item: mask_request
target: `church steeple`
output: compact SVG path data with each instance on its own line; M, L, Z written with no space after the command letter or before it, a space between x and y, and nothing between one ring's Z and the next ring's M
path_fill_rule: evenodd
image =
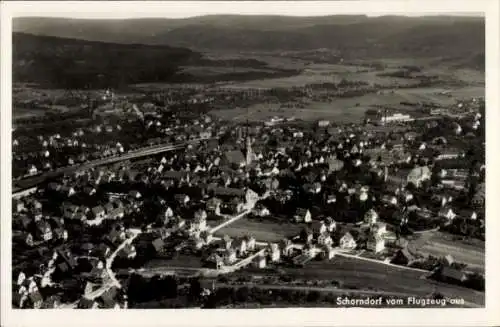
M246 164L247 166L250 165L253 159L252 141L250 135L249 130L248 121L247 119L246 134Z

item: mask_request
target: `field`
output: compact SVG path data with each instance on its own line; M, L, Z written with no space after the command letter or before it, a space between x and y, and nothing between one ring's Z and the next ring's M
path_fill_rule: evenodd
M260 68L238 67L233 67L229 66L225 67L217 66L186 66L182 68L182 72L195 76L214 76L224 74L240 73L257 72L262 72L271 73L275 71L272 69Z
M359 260L351 258L337 256L333 259L328 261L311 261L303 268L284 268L286 275L297 278L316 280L335 280L347 287L365 290L375 290L383 292L390 292L405 293L417 296L429 296L432 292L436 291L450 298L462 298L466 301L480 305L484 305L484 293L461 287L438 282L423 278L423 273L416 271L406 270L393 267L382 264Z
M197 256L183 254L179 254L170 259L166 259L160 258L154 259L148 262L144 267L145 269L166 268L166 269L171 268L173 269L178 268L199 268L202 266L200 258L196 257Z
M287 222L282 224L278 222L260 221L247 218L243 218L219 230L215 234L215 236L222 237L227 235L233 238L247 235L255 237L256 241L267 242L276 242L289 237L298 235L302 229L302 225L295 225Z
M437 257L443 257L450 254L456 262L467 264L469 269L479 271L484 273L485 265L485 246L484 242L477 240L464 241L458 240L454 240L452 235L440 232L435 232L410 242L410 247L415 249L420 253L426 255L431 255Z
M478 87L466 87L449 92L455 97L450 97L437 94L445 89L437 88L419 88L399 89L392 92L385 91L378 94L368 94L361 96L349 98L338 98L329 103L319 102L311 102L305 105L305 108L280 108L280 104L259 104L244 108L222 109L212 110L211 113L223 119L231 120L239 122L243 122L247 120L254 121L264 121L276 116L287 118L294 117L301 120L310 121L321 119L327 119L344 123L360 122L363 118L366 110L372 108L377 105L396 106L402 111L409 110L407 111L415 110L410 106L407 110L399 104L402 102L431 102L441 106L449 106L454 104L458 98L464 98L484 95L484 88Z

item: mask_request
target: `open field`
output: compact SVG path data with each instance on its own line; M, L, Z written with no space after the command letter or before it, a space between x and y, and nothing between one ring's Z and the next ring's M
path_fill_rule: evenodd
M443 257L450 254L456 262L467 264L472 270L476 270L484 272L485 266L485 246L484 242L478 240L472 239L469 241L454 240L453 235L440 232L433 232L428 235L410 242L410 246L415 249L420 253L424 255L431 255L437 257Z
M376 290L384 292L393 292L413 294L416 296L429 296L432 292L436 291L450 298L463 298L465 301L479 305L484 305L484 293L458 286L438 282L423 278L423 273L409 270L405 270L381 264L337 256L333 259L328 261L311 261L303 268L284 268L285 274L294 278L298 278L314 280L334 280L342 283L344 287L348 287L366 290ZM258 276L258 271L253 274Z
M321 102L311 102L305 105L305 108L280 108L280 104L261 104L253 105L248 108L242 108L222 109L212 110L211 113L223 119L231 120L239 122L243 122L247 120L254 121L261 121L268 120L272 117L279 116L286 118L294 117L301 120L310 121L321 119L328 119L343 123L360 122L364 115L367 109L371 109L378 105L397 106L402 111L410 111L415 110L411 107L404 108L400 102L408 102L415 103L419 102L432 103L442 106L449 106L454 104L457 98L465 98L484 95L484 88L472 86L458 89L450 91L453 97L437 94L446 90L442 88L411 88L394 90L394 92L384 91L379 94L374 93L356 97L334 99L331 103Z
M200 258L192 255L178 254L171 259L167 259L159 258L152 260L145 264L144 267L146 269L163 268L174 267L197 268L201 268L202 264Z
M182 68L182 72L188 74L195 76L214 76L222 74L242 73L255 72L262 72L271 73L275 71L270 68L260 68L240 67L226 66L228 67L220 66L186 66Z
M286 223L281 224L277 222L264 221L263 222L245 217L219 230L215 234L215 236L222 237L227 235L233 238L248 235L253 236L257 241L266 242L276 242L288 237L295 236L299 234L303 226Z

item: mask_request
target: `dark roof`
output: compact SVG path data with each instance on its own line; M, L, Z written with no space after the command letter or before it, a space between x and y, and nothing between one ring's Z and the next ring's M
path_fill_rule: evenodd
M187 172L181 171L165 171L162 173L162 177L165 178L170 179L179 180L186 176L187 174Z
M457 280L459 281L465 276L463 271L456 269L448 267L443 267L441 271L441 276L447 278Z
M242 152L239 150L232 150L234 151L229 151L224 154L224 158L230 163L238 164L239 165L240 163L245 161L245 159Z
M165 243L164 242L161 238L159 238L155 239L152 243L152 244L156 251L158 251L162 250Z
M240 197L245 196L246 193L245 190L237 188L219 187L210 187L209 185L208 191L213 191L215 196L236 196Z

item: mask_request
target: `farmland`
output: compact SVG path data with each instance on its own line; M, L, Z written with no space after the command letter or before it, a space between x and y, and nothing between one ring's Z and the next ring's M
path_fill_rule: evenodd
M245 217L221 229L214 234L220 237L227 235L233 238L236 237L240 237L246 235L252 235L257 241L268 242L276 242L288 237L299 235L302 227L294 224L263 221L257 221Z
M414 249L419 253L425 255L431 255L435 257L443 257L450 254L456 262L467 264L469 269L484 272L485 264L485 247L484 242L472 239L468 241L453 239L452 235L440 232L435 232L415 240L411 241L409 246Z
M331 103L319 102L309 102L305 104L304 108L283 108L279 104L265 103L253 105L248 108L233 108L212 110L211 113L223 119L241 122L248 120L253 121L258 121L267 120L276 115L286 118L294 117L306 121L313 121L319 119L328 119L344 123L360 122L367 110L376 106L397 106L402 111L407 111L416 110L412 107L406 108L400 105L401 102L424 102L433 103L443 106L449 106L455 103L457 99L437 94L445 90L438 88L411 88L395 90L392 92L382 92L378 94L374 93L350 98L336 98ZM481 96L485 89L477 87L465 87L453 92L458 98L469 96Z

